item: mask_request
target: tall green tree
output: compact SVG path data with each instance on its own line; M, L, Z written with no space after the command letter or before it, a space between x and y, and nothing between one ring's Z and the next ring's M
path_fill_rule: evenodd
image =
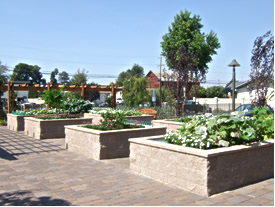
M143 104L148 101L148 92L146 89L147 84L146 79L145 77L138 78L132 77L128 80L125 80L123 83L123 90L122 92L124 101L124 105L133 107L134 106L138 106L139 104Z
M53 84L53 86L57 86L58 84L56 77L59 72L57 68L56 68L51 72L50 77L50 82L54 83Z
M11 76L11 80L16 81L28 81L31 83L28 85L32 86L35 84L40 84L44 85L46 84L46 80L42 78L43 76L41 72L40 71L41 68L39 66L35 65L29 65L24 63L20 63L16 65Z
M58 78L58 82L63 85L66 86L68 85L69 81L70 80L69 75L66 71L61 71L63 72L59 73Z
M127 70L128 71L124 71L120 73L117 80L116 81L116 85L121 86L122 86L124 81L130 79L128 78L134 77L139 78L144 76L144 68L141 66L137 64L134 64L132 68Z
M7 81L8 79L7 71L8 73L8 68L7 66L2 64L0 60L0 85L4 85ZM1 92L0 90L0 94L1 96Z
M70 84L75 85L76 85L80 86L82 82L83 83L87 83L88 77L88 72L84 69L81 71L79 68L77 71L72 77L70 81Z
M8 71L8 67L6 65L2 65L1 60L0 63L0 85L2 86L7 82L8 78L7 71ZM3 91L0 91L0 117L3 117L4 116L3 109L3 104L1 100L1 96L3 95Z
M274 86L274 37L271 33L271 30L264 35L256 38L254 42L253 50L252 51L251 64L251 68L250 79L252 83L249 87L251 91L255 89L255 94L257 99L257 103L261 106L265 106L266 104L266 98L269 86L270 87L273 83L273 88Z
M182 112L182 105L184 101L185 94L183 94L183 88L186 88L188 82L199 81L205 79L205 75L207 72L208 68L207 64L212 60L212 55L216 54L216 50L220 47L220 44L217 37L215 33L211 30L209 34L204 34L201 30L203 26L201 23L201 19L199 15L194 15L191 18L191 13L186 10L181 12L175 16L174 21L168 29L168 33L163 36L163 40L161 43L162 51L162 55L166 57L166 61L168 68L177 74L177 84L176 99L177 101L176 106L177 112L177 116L181 116Z

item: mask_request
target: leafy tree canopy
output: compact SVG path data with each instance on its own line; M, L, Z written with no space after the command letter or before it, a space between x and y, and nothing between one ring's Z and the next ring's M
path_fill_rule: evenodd
M84 68L81 72L80 69L78 69L76 73L77 74L74 74L70 81L70 84L75 85L76 85L80 86L82 82L83 83L87 83L88 77L88 73Z
M8 80L8 76L7 73L8 69L6 65L2 65L1 60L0 63L0 85L4 85L7 81ZM1 99L2 94L3 96L3 91L0 91L0 117L4 116L3 115L3 109Z
M169 68L171 68L179 70L181 68L174 68L174 66L169 58L167 58L170 51L172 50L176 50L175 54L175 58L178 62L181 59L180 54L180 48L187 47L189 52L193 55L198 55L196 62L198 69L202 76L206 73L208 68L207 63L212 62L212 55L216 54L216 50L220 47L220 44L217 37L215 33L211 30L209 34L202 33L201 30L203 26L201 23L201 19L199 15L195 15L191 18L191 13L186 10L181 12L175 16L174 21L171 26L168 27L169 32L163 36L163 40L161 44L163 50L162 55L166 57L166 61Z
M123 83L123 94L124 104L127 106L132 106L130 107L137 106L140 104L143 104L148 101L148 92L146 89L147 84L146 79L146 77L137 78L133 77L132 76L129 80L125 80Z
M0 85L4 85L7 81L8 80L8 76L7 73L8 69L6 65L2 65L1 60L0 63Z
M216 97L221 98L226 98L227 96L227 94L223 92L225 88L222 86L214 86L206 88L205 88L201 86L193 85L191 91L191 95L192 97L205 98L212 98Z
M166 57L167 66L177 74L177 78L176 105L177 116L180 117L182 112L181 110L184 96L182 94L183 88L186 87L189 82L198 82L205 79L205 75L208 69L207 63L209 63L212 59L212 55L216 54L216 50L220 47L220 44L217 37L215 33L211 30L209 34L201 32L202 27L201 20L200 16L196 15L191 16L191 13L186 10L181 12L175 16L174 21L168 29L168 33L163 36L163 40L161 43L162 51L162 55ZM188 92L186 89L185 91L186 95Z
M50 78L50 82L52 82L54 86L57 86L58 82L57 81L56 76L59 72L57 68L55 68L51 73Z
M41 72L40 71L41 68L39 66L35 65L29 65L24 63L20 63L16 65L11 76L11 80L18 81L29 81L31 86L35 84L40 84L44 85L46 84L46 80L41 77L43 77Z
M252 83L250 86L250 90L251 90L255 89L256 93L257 101L260 106L265 106L268 89L273 83L274 85L274 37L271 33L271 30L264 35L256 38L254 42L253 51L252 49L251 65L251 69L250 78Z
M69 74L65 71L61 71L63 72L59 73L58 78L58 82L63 85L67 86L69 82L69 79L70 81Z
M122 72L120 73L117 80L116 81L116 85L121 86L122 86L124 81L129 79L130 77L134 77L139 78L144 76L144 71L143 67L138 65L139 64L134 64L132 68L127 70L128 71Z

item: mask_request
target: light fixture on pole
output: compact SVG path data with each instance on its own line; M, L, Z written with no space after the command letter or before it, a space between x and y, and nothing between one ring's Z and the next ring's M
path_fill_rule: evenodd
M239 67L240 65L234 58L231 63L227 66L232 67L233 67L233 71L232 82L232 111L235 111L235 67Z

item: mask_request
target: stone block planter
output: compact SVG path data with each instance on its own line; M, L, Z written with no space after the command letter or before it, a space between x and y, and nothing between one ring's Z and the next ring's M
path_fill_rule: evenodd
M32 116L17 115L11 114L7 114L7 128L14 131L24 131L24 118L27 117L34 117Z
M175 145L157 141L155 140L160 140L162 136L138 139L130 139L130 169L136 173L181 189L205 196L208 196L253 183L269 178L274 177L274 140L267 141L248 146L242 145L207 150L203 150Z
M137 115L135 116L126 116L126 118L128 121L133 120L135 120L143 122L147 122L147 123L152 121L154 118L154 116L152 115ZM101 115L98 114L84 113L84 117L87 118L91 118L93 119L93 123L100 123L101 118L102 119Z
M153 120L152 122L152 126L154 127L163 126L167 127L167 131L172 131L176 132L177 130L177 129L181 128L183 123L182 122L178 122L170 120Z
M93 119L89 118L76 118L68 119L44 120L33 117L25 117L25 128L24 132L26 136L27 135L37 139L61 138L65 138L65 130L64 126L69 125L74 125L86 123L91 123Z
M166 132L166 127L157 127L153 128L148 126L144 128L125 129L119 130L100 131L100 130L89 129L78 126L65 126L65 131L66 135L65 140L66 148L70 151L78 153L97 160L106 159L126 157L129 157L129 143L128 138L148 137L146 136L164 135Z

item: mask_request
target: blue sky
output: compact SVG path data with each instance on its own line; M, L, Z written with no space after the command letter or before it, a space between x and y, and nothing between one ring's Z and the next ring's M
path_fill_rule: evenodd
M218 85L224 85L232 79L232 69L227 66L234 58L242 65L236 71L236 80L245 80L249 79L251 52L255 38L263 35L270 29L274 35L274 0L164 0L43 0L0 0L0 60L12 70L15 65L21 62L40 66L42 72L50 72L55 68L73 74L79 69L85 69L90 76L89 80L101 84L107 84L116 79L106 77L117 77L119 73L132 67L134 63L141 65L147 74L150 70L159 70L159 57L161 53L160 43L164 34L168 32L168 28L174 20L174 16L181 11L186 9L193 14L201 15L203 26L202 31L208 34L211 29L216 33L221 45L209 66L209 71L206 77L207 86ZM48 80L50 76L44 75ZM95 77L98 73L100 76Z

